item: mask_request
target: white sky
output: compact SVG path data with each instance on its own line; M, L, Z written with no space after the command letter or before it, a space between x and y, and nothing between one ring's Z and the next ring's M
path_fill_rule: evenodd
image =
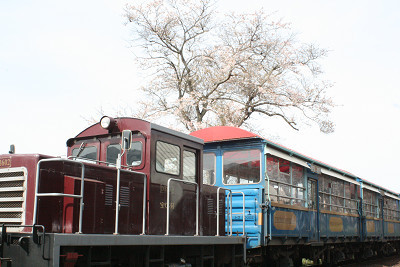
M129 31L124 25L123 12L125 1L119 0L52 1L40 0L0 0L0 153L7 153L10 144L15 144L17 153L38 153L54 155L66 154L66 140L76 135L89 125L84 118L95 116L100 106L110 113L129 104L134 105L139 94L138 87L145 80L135 67L132 52L128 47ZM338 105L332 115L336 125L336 132L329 135L322 134L315 127L305 128L297 132L279 122L268 120L261 121L266 136L276 136L278 142L299 152L344 170L400 193L400 89L396 79L400 76L400 1L354 1L290 0L270 1L248 0L219 0L220 10L251 11L261 8L268 12L277 11L277 16L291 23L301 41L312 42L332 51L322 63L326 78L335 84L330 93Z

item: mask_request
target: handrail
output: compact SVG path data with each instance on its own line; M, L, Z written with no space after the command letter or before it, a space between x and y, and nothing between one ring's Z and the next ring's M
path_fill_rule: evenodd
M236 192L230 192L229 194L233 195L234 194L241 194L243 199L243 212L241 213L232 213L232 215L235 214L242 214L243 216L243 232L242 236L245 236L245 196L244 192L238 191L234 191Z
M367 205L375 207L379 207L380 206L369 202L367 202L363 200L363 205Z
M169 235L169 227L170 207L170 182L172 181L195 185L196 187L196 232L195 236L198 236L199 234L199 187L197 183L189 181L172 178L169 178L167 184L167 210L166 229L166 234L164 235Z
M42 225L24 225L4 224L5 223L1 224L1 240L0 242L3 246L3 242L7 242L7 237L6 239L7 231L7 227L14 228L32 228L32 238L34 243L38 244L42 244L42 258L45 260L50 260L50 258L45 257L45 251L44 253L45 247L45 240L46 242L45 235L45 227ZM42 230L41 235L42 233L42 242L39 241L39 239L36 228L41 228ZM1 248L0 253L0 257L3 257L3 251ZM17 242L20 242L23 237L20 237L19 241Z
M118 234L119 221L119 217L120 203L119 204L120 198L120 182L121 164L121 159L122 155L120 154L118 154L117 162L116 166L117 170L117 176L116 195L115 214L115 229L113 234ZM125 150L123 150L123 155L125 152Z
M91 163L99 163L106 164L106 167L115 167L116 169L116 164L105 161L89 159L87 158L72 156L68 156L67 159L72 159L78 161L78 160L82 160L82 162ZM137 166L122 165L121 163L121 167L122 167L131 171L134 173L140 174L144 174L143 173L136 171L130 170L135 167ZM95 165L100 165L98 164L97 164ZM99 166L104 166L102 165L101 165Z
M145 235L146 216L147 198L147 176L148 175L144 174L144 181L143 198L143 203L142 220L142 234L140 235Z
M279 185L280 184L287 186L294 187L299 189L306 190L306 188L305 187L292 184L276 180L270 179L271 184L272 183L275 183Z
M132 171L131 170L119 169L119 173L120 171L128 173L139 174L143 175L144 179L143 185L144 183L143 194L143 205L142 210L143 208L142 217L142 231L141 235L145 235L146 218L146 214L147 194L147 175L143 173ZM119 213L116 212L115 225L115 230L114 234L118 234ZM118 198L116 202L116 209L118 209L118 211L120 207L119 202L119 194L120 186L117 186L117 194ZM118 208L117 206L118 203Z
M232 198L232 194L228 194L227 199L229 204L229 198L230 200L230 204L227 209L229 211L230 209L230 212L227 212L229 219L229 221L227 217L227 222L228 230L230 227L230 232L229 236L232 236ZM217 190L217 231L216 236L219 236L219 215L220 211L219 198L219 193L220 189L223 189L229 191L230 193L233 192L229 189L221 187L220 186Z
M77 159L83 159L91 162L108 164L107 167L115 167L117 170L117 183L119 182L120 172L121 170L127 172L134 174L137 174L144 175L144 185L143 202L142 227L142 231L141 235L145 235L146 210L147 192L147 175L144 173L136 171L131 170L132 166L128 166L124 165L121 164L121 159L118 160L120 160L118 164L112 164L109 162L97 160L87 159L79 157L73 156L69 156L68 159L72 159L77 162ZM119 212L119 207L118 208L118 212L116 206L116 214L114 234L118 234ZM119 196L120 188L118 184L117 187L117 199L118 207L119 205ZM125 168L126 169L122 169L121 167Z
M270 197L271 196L279 198L291 199L295 200L304 201L304 202L307 200L300 198L287 196L275 194L270 193Z
M84 203L83 201L84 193L84 181L85 165L83 162L75 160L60 158L52 158L50 159L43 159L39 161L37 165L36 182L35 196L33 224L36 224L37 210L37 197L43 196L47 197L48 196L68 197L75 198L80 198L79 226L78 233L82 233L82 223ZM40 172L40 164L43 162L50 162L55 161L68 162L81 165L82 169L81 174L81 190L80 195L59 193L38 193L39 180ZM138 172L124 169L120 169L120 171L136 174L140 174L144 176L143 202L143 210L142 227L142 231L141 235L145 235L146 219L146 211L147 189L147 175L143 173ZM118 219L116 216L116 234L118 230ZM119 190L119 188L116 189ZM115 208L118 209L118 207Z
M320 205L324 205L334 207L346 209L353 210L359 210L356 208L352 208L347 206L343 206L334 204L324 203L320 203Z
M346 200L353 201L357 201L357 199L354 199L346 197L343 196L330 193L321 191L319 191L319 195L320 194L331 196L340 198Z
M83 200L84 194L84 181L85 165L81 162L68 159L58 158L52 158L48 159L43 159L38 161L37 166L36 178L35 195L34 209L33 220L33 225L37 224L36 223L37 218L37 198L41 196L57 196L66 197L79 198L80 200L79 224L78 229L78 233L81 234L82 232L82 219L84 204ZM67 162L81 165L81 190L80 195L69 194L57 193L40 193L38 192L39 186L40 168L40 164L43 162L53 162L51 161L55 162L59 161L60 162Z

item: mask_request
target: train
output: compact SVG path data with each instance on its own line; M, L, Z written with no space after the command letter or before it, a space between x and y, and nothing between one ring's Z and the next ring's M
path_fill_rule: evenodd
M225 188L233 192L232 197L233 231L246 236L247 262L259 266L269 266L270 262L278 266L310 266L314 265L335 266L344 261L367 259L374 256L390 255L400 251L400 212L399 207L400 195L352 174L307 156L248 131L239 128L226 126L217 126L196 131L191 134L205 141L203 156L203 183Z
M0 154L0 223L1 229L0 266L249 266L294 266L335 265L342 261L391 254L399 251L400 239L399 194L344 171L304 155L243 129L227 126L210 127L186 134L140 119L124 117L116 118L106 116L67 141L67 157L55 157L39 154Z

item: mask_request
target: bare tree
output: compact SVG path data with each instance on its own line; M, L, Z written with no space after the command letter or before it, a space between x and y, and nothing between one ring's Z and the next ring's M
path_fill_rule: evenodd
M274 22L270 16L261 11L251 14L220 14L216 12L214 3L210 0L152 0L145 3L127 6L126 13L128 24L132 26L135 46L142 48L139 60L142 66L152 71L152 81L143 88L149 97L142 102L146 117L158 117L173 114L189 132L213 125L223 125L242 126L249 122L252 116L256 114L272 117L279 117L296 130L300 121L312 121L318 124L322 132L328 133L333 131L334 126L327 116L334 105L331 99L326 96L326 90L331 85L320 78L322 72L318 60L327 55L326 51L312 44L304 44L297 41L289 25L279 20Z

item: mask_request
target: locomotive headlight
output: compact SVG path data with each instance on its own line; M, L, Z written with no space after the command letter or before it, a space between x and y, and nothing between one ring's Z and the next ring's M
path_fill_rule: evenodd
M113 119L107 116L103 116L100 121L100 123L101 127L105 129L109 129L110 125L111 126Z

